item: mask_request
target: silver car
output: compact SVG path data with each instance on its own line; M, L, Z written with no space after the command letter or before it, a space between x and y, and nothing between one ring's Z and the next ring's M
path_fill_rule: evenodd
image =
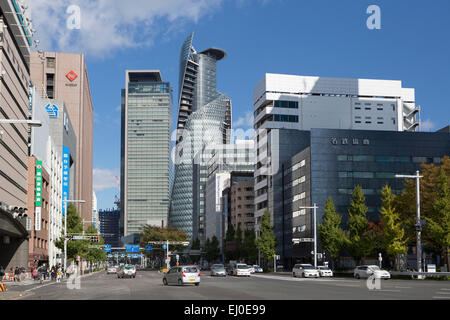
M187 284L193 284L196 286L200 286L200 269L196 266L180 266L171 268L168 272L164 274L163 279L163 285L175 284L181 286Z
M226 276L226 272L225 268L223 264L215 264L211 267L211 271L210 275L213 276L221 276L225 277Z

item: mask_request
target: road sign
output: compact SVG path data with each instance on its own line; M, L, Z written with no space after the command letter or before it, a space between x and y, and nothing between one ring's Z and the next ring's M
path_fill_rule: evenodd
M77 261L80 261L80 256L77 256Z
M167 249L167 245L165 243L163 246L163 249Z
M314 242L314 239L312 238L294 238L291 240L295 243L306 242Z
M125 256L125 254L121 254L121 258L124 258Z
M76 240L83 240L84 237L82 236L73 236L73 239Z
M166 264L170 263L170 259L171 261L170 257L167 257L165 260Z
M176 255L176 259L178 263L179 260L179 255Z
M280 255L277 255L275 256L276 260L280 260Z
M112 258L112 254L108 254L107 256L108 258Z
M118 254L114 254L114 257L118 258Z
M135 252L139 253L140 252L140 248L139 245L127 245L126 248L126 252L129 253L137 253Z
M104 250L104 252L111 252L111 245L105 245Z
M145 251L150 252L152 252L152 246L150 245L146 245L145 247Z

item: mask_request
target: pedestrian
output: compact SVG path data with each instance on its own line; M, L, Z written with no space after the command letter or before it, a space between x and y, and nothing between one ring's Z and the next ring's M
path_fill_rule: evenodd
M61 280L62 272L60 267L58 267L56 271L56 282L59 282L57 283L61 282Z
M5 275L5 268L4 270L3 266L0 265L0 282L2 282Z
M51 281L56 280L56 269L54 265L51 269L51 280L53 280Z
M32 276L34 280L37 280L38 276L38 272L37 268L33 268L32 272Z
M20 270L17 266L14 271L14 282L20 282Z

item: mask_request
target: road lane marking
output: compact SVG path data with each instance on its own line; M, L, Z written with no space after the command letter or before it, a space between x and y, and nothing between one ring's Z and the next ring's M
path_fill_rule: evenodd
M297 281L302 282L307 281L322 282L326 283L327 282L341 282L356 283L360 283L359 281L355 280L335 279L325 279L317 278L313 279L309 278L296 278L292 277L292 278L276 276L262 276L254 275L253 277L259 278L262 279L281 280L288 281Z
M450 299L450 297L446 297L436 296L431 297L434 299Z
M449 295L450 295L450 292L436 292L436 294Z

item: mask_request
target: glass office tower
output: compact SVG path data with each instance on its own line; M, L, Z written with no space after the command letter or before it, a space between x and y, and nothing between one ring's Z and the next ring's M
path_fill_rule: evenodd
M121 228L125 237L125 242L130 243L137 241L137 236L141 231L143 225L166 226L168 217L169 203L170 174L171 166L170 159L171 147L170 136L172 115L171 114L172 107L171 88L169 82L163 82L159 71L126 71L126 89L122 90L122 128L121 181Z
M199 239L202 244L204 240L205 190L207 175L207 171L204 151L208 146L216 144L226 144L230 142L229 131L231 127L231 99L217 91L216 81L217 67L217 62L223 59L226 55L224 50L213 48L197 53L192 45L193 35L192 33L184 43L182 47L180 58L179 102L175 157L175 172L169 216L169 224L185 232L190 239Z

